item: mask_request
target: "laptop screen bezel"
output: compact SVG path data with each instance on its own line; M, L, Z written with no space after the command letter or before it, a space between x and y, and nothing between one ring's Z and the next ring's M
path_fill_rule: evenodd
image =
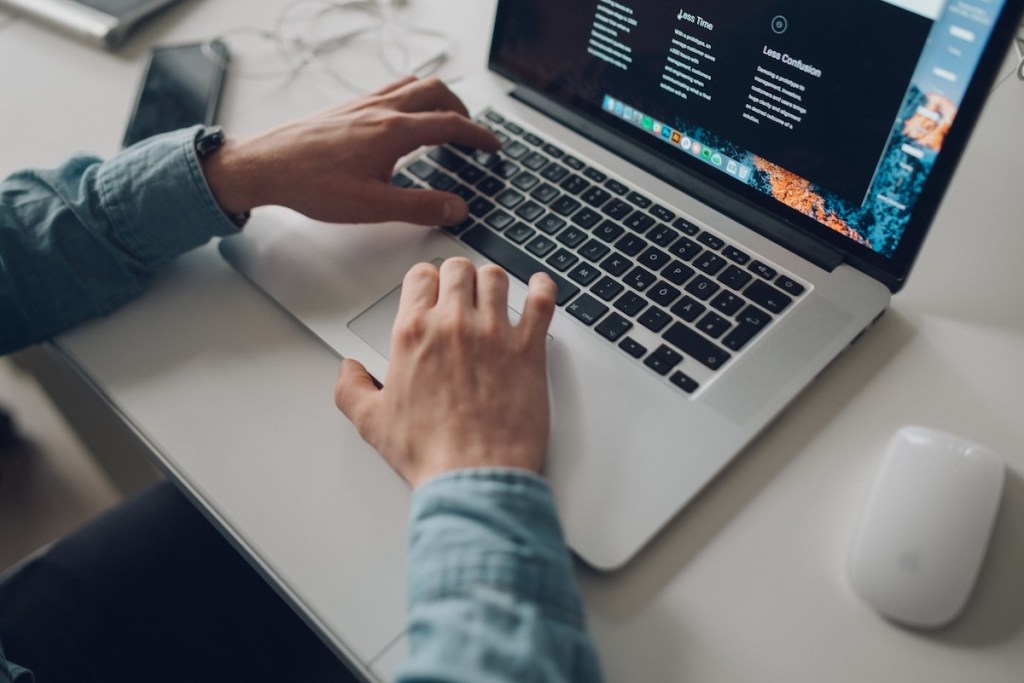
M503 40L508 20L519 1L498 0L489 56L489 69L515 83L528 94L521 99L577 129L580 133L743 224L829 269L842 261L878 280L895 293L904 285L976 123L1024 11L1024 0L1007 0L996 23L935 163L922 189L908 224L893 257L883 256L762 193L685 156L669 154L670 147L652 141L645 133L604 113L598 104L581 100L572 93L560 92L555 84L537 82L533 75L515 65L501 62Z

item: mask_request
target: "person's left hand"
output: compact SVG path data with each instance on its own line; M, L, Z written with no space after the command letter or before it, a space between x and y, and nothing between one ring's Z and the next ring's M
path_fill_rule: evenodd
M398 220L427 225L448 225L460 223L467 215L466 203L455 194L432 190L395 188L390 181L397 160L422 146L451 142L496 152L501 142L485 128L470 120L464 104L438 79L406 78L349 104L337 106L248 138L229 138L220 149L203 162L205 176L220 206L229 214L244 212L257 206L273 204L289 207L317 220L341 223L367 223Z

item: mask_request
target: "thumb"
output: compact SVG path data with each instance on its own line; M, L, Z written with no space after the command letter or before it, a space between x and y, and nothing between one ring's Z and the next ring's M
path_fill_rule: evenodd
M341 363L339 369L339 377L336 383L334 395L336 406L356 427L365 440L367 436L366 430L370 428L380 390L364 366L357 361L345 358Z

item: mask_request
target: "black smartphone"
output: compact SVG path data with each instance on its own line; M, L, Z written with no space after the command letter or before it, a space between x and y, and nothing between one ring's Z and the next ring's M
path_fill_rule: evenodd
M150 51L148 63L124 137L123 146L127 147L150 136L201 123L208 125L215 123L223 86L228 57L227 47L220 40L203 43L156 47Z

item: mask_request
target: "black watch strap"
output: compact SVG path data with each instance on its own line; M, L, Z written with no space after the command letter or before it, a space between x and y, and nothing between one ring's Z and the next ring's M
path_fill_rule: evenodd
M227 138L221 126L207 126L200 130L195 139L194 143L197 156L200 160L206 159L222 146ZM230 220L240 228L244 226L250 217L250 212L246 211L239 213L225 213Z

